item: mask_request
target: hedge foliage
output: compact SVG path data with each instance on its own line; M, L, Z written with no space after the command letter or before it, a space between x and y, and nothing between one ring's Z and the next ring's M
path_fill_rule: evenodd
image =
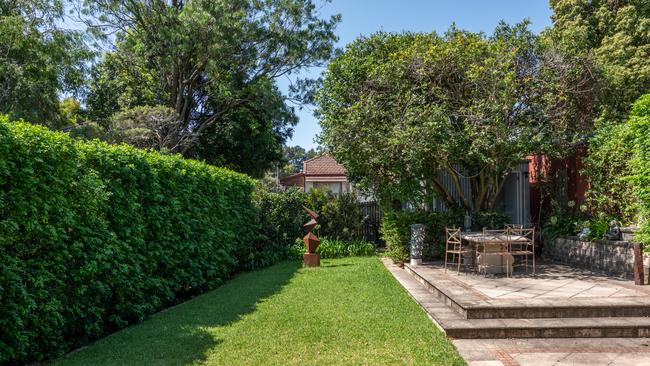
M639 203L639 215L640 231L638 235L638 239L645 244L646 251L650 250L650 94L645 94L637 100L634 104L627 124L633 132L634 139L633 143L634 149L633 157L630 162L631 170L631 174L629 178L638 197Z
M627 177L631 173L629 161L633 155L633 150L629 147L634 140L633 131L627 124L607 124L598 129L590 139L588 153L584 160L584 167L581 173L583 177L588 177L589 182L582 213L588 216L602 214L613 217L626 224L634 220L638 210L636 193Z
M66 135L21 122L11 123L4 117L0 119L0 364L14 364L54 357L144 317L166 306L221 283L237 268L249 266L248 261L255 249L251 244L259 239L258 212L252 201L253 181L247 176L178 157L140 150L124 145L110 145L100 142L78 142Z
M442 256L444 253L444 231L446 226L462 227L463 221L463 214L457 211L439 212L434 212L415 210L417 211L389 211L385 212L380 230L382 237L385 241L388 249L388 255L396 262L400 263L406 261L409 255L408 251L411 234L410 224L424 224L426 228L426 234L423 249L423 255L424 259L430 259Z
M590 141L589 155L585 161L586 165L582 174L589 177L588 201L585 210L590 217L590 226L598 224L601 232L607 219L615 219L625 224L637 222L641 228L637 239L646 244L650 244L650 94L644 94L632 105L628 120L625 123L602 127ZM645 245L646 250L650 250L650 245Z
M303 225L310 219L303 207L308 203L304 193L296 189L292 189L282 192L273 192L259 187L255 192L255 201L260 210L261 239L256 252L260 253L251 262L256 266L263 266L268 261L286 258L297 258L290 251L297 238L304 236Z
M397 263L401 263L407 260L409 256L409 245L411 234L410 225L415 224L421 224L425 225L426 234L423 249L423 259L428 260L444 256L445 232L445 227L463 227L464 216L462 212L453 210L441 212L419 210L409 211L402 211L386 210L382 221L381 234L387 245L387 255ZM472 221L472 229L478 231L485 227L491 229L501 228L510 220L506 214L498 212L478 212L473 214Z
M322 238L327 237L334 239L351 240L359 239L360 228L363 223L357 198L353 193L346 193L335 195L328 191L313 189L306 193L296 189L277 192L258 187L255 194L255 200L261 211L261 220L262 231L268 249L281 253L286 253L286 249L292 247L296 238L302 238L305 234L303 225L310 219L303 207L309 207L319 214L318 225L314 231L316 235Z

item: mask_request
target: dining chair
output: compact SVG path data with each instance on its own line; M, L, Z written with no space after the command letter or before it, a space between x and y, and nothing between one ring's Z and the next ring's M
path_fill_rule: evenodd
M524 225L518 224L505 224L504 227L506 229L511 229L520 230L524 228Z
M510 235L511 239L508 246L509 252L513 257L523 257L523 263L528 273L528 258L532 256L532 272L534 275L536 271L535 254L535 229L533 226L532 228L510 229Z
M452 259L451 263L457 266L457 273L460 274L460 268L462 263L463 255L472 253L472 251L469 247L462 245L462 232L460 228L445 228L446 232L445 259L444 269L446 273L449 260L448 262L449 255L452 255Z

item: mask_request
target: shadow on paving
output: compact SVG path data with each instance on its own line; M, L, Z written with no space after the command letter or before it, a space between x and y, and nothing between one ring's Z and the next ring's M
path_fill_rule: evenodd
M98 341L90 346L56 360L54 365L156 365L199 364L206 360L206 352L220 343L210 332L209 328L226 326L237 321L247 314L254 312L258 303L278 292L287 284L301 266L300 262L286 262L264 269L238 275L219 288L172 308L161 311L142 323L125 329Z

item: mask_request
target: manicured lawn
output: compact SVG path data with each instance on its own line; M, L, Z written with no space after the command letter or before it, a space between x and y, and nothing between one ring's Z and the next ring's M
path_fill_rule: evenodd
M320 269L301 268L300 263L284 263L262 270L240 275L216 290L154 316L149 320L108 337L70 356L57 360L56 365L174 365L195 364L218 365L320 365L332 364L361 365L430 364L461 365L465 362L420 308L405 292L376 257L324 260Z

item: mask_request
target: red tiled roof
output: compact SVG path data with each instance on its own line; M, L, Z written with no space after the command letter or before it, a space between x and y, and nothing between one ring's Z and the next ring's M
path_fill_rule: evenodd
M302 173L297 173L289 176L281 177L280 180L281 184L285 186L304 186L304 174Z
M346 170L344 166L336 162L336 161L332 156L328 155L324 155L322 156L316 157L305 161L303 164L303 172L307 175L339 175L346 176Z

